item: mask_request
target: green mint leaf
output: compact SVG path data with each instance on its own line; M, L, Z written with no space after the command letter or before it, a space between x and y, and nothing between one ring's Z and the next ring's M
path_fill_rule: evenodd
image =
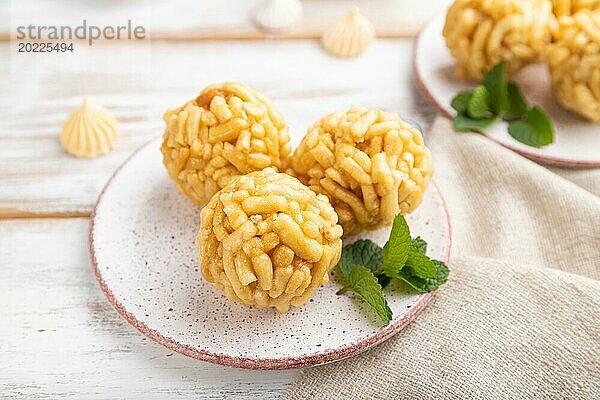
M526 113L526 120L513 121L509 123L508 130L509 134L515 139L520 142L527 145L539 148L544 146L553 142L553 134L552 125L550 121L543 111L537 107L534 107Z
M482 132L492 124L497 118L501 118L509 122L508 132L513 138L522 143L534 147L542 147L553 142L553 130L552 123L546 114L538 107L529 108L523 95L516 84L507 82L505 62L501 62L492 67L485 76L481 84L471 91L466 90L458 93L451 102L451 106L456 110L457 114L453 121L454 131L461 132L469 131L474 132Z
M400 279L417 291L421 293L429 292L437 289L441 285L447 281L449 273L447 266L443 262L436 260L431 260L436 269L436 275L432 278L422 278L415 276L412 270L407 267L400 271L398 278Z
M537 134L534 128L529 124L525 121L519 120L510 122L508 126L508 131L511 136L518 141L522 143L526 144L530 146L539 147L537 144Z
M535 106L527 112L526 118L529 124L534 127L538 135L538 139L539 139L542 146L549 144L553 142L553 130L552 123L548 116L539 107Z
M431 278L435 277L436 271L435 265L433 263L429 258L429 257L413 248L411 248L409 252L405 267L407 267L411 270L413 275L420 278Z
M472 95L472 91L468 90L459 92L451 101L451 106L459 115L466 113L469 102Z
M494 115L499 116L503 114L508 108L508 95L507 90L506 67L505 63L501 62L492 67L485 76L482 83L486 88L489 93L490 107L491 110Z
M373 271L375 271L381 267L383 258L383 251L380 246L370 240L357 240L357 241L344 247L338 264L343 275L343 276L347 278L353 269L358 266L363 266Z
M354 267L346 279L348 283L348 287L365 300L376 312L383 322L387 325L391 320L393 316L392 312L388 305L386 300L383 294L381 286L371 270L363 266Z
M509 121L521 119L524 119L528 111L528 107L524 97L516 84L509 82L507 87L508 101L508 108L506 112L503 117L504 120Z
M418 237L412 239L411 248L415 249L417 251L422 254L426 254L427 246L427 242L424 240L419 236L416 236Z
M479 119L491 116L490 110L490 106L489 93L485 86L479 84L473 91L468 103L467 110L467 115L472 118Z
M388 242L385 245L383 249L383 270L384 274L390 277L395 277L405 264L407 260L411 243L410 231L405 219L400 213L394 219Z
M495 121L496 117L491 117L480 119L473 119L465 115L457 115L454 120L454 130L464 132L468 131L481 132Z

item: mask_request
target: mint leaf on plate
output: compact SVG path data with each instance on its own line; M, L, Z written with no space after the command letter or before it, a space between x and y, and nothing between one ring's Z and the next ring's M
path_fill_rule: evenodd
M411 242L410 231L405 219L400 213L394 219L388 242L385 245L383 249L383 270L384 274L390 277L395 277L405 264L407 260Z
M526 115L527 121L530 125L534 127L538 135L539 140L542 145L546 145L552 143L553 139L553 130L552 123L546 114L539 107L535 106L528 110Z
M432 261L426 255L421 253L412 247L409 252L405 267L405 268L409 268L412 272L412 274L420 278L431 278L435 277L436 272L436 268Z
M503 119L507 121L515 120L524 118L527 115L528 107L523 95L517 85L513 83L508 83L507 89L508 99L508 108L505 114L504 113Z
M424 240L419 236L416 236L418 237L412 239L411 248L415 249L417 251L422 254L426 254L427 248L427 242Z
M452 100L451 103L451 107L456 110L457 114L461 114L466 113L469 102L472 95L472 91L468 90L459 92Z
M464 132L469 131L481 132L495 121L496 117L489 117L481 119L473 119L465 115L457 115L453 122L455 130Z
M501 62L492 67L485 76L482 83L486 88L489 93L490 105L490 109L494 115L499 116L503 114L508 108L507 80L506 79L506 66L504 62Z
M362 239L344 247L338 264L343 274L346 278L356 266L363 266L374 272L381 267L383 258L383 251L380 246L368 239L364 240Z
M420 237L411 238L409 227L403 215L399 214L394 218L389 239L383 249L373 242L369 240L362 239L344 247L338 265L342 277L346 285L336 292L338 296L351 290L364 299L387 325L393 317L382 290L393 280L399 280L403 281L415 290L422 293L434 290L446 281L448 276L448 268L440 261L432 260L426 255L427 243Z
M489 93L485 86L479 85L474 89L470 98L468 102L467 109L467 115L472 118L479 119L491 116L490 108L490 104Z
M401 270L398 278L400 279L417 291L421 293L430 292L436 290L441 285L447 281L449 273L447 266L443 262L436 260L431 260L436 269L436 275L432 278L421 278L415 275L411 268L407 267Z
M386 300L383 294L381 286L371 270L363 266L356 266L350 273L348 277L346 277L347 287L356 293L366 301L376 312L383 322L387 325L391 320L393 316L392 312L388 305Z
M537 133L533 127L525 121L518 120L516 121L511 121L508 126L508 131L511 136L518 141L527 145L535 147L541 147L537 142Z
M465 90L460 92L452 99L451 106L458 112L453 121L454 130L458 132L482 132L494 122L497 118L501 118L509 122L508 133L515 139L524 144L535 147L541 147L553 142L553 134L552 123L546 114L537 107L529 108L523 95L516 84L507 82L505 62L501 62L492 67L485 76L481 84L471 91Z
M518 141L527 145L538 148L546 145L552 143L553 139L553 135L552 124L545 114L538 107L534 107L527 112L525 120L511 121L508 126L508 131L511 136Z

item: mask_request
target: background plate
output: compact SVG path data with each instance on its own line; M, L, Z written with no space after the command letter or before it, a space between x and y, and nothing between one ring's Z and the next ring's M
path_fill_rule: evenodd
M237 367L264 369L280 369L308 366L337 360L360 352L386 339L406 325L430 300L433 294L418 295L399 287L388 287L386 293L395 318L387 327L380 327L377 317L364 303L350 295L338 296L334 293L342 286L334 281L316 290L313 299L301 308L292 308L287 314L279 314L273 310L251 308L228 301L222 293L203 280L199 271L194 242L199 225L199 210L177 191L163 167L159 150L161 139L157 138L141 148L117 170L100 196L91 219L90 234L90 257L98 280L103 291L122 316L145 335L175 351L202 360ZM413 235L421 235L429 244L428 252L435 258L448 261L450 246L450 225L443 200L436 186L431 185L421 206L407 218ZM383 229L365 235L380 243L385 242L390 229ZM347 238L346 243L357 238Z
M539 149L519 143L508 134L506 122L496 123L486 131L485 135L503 145L531 159L558 165L578 167L600 167L600 124L594 124L562 108L555 100L551 90L550 77L546 65L536 64L528 66L511 79L517 83L530 103L539 105L552 119L555 131L554 143ZM414 69L417 78L426 93L439 110L452 119L456 112L449 106L452 99L460 90L473 88L476 83L459 79L455 73L455 62L446 46L442 33L445 17L445 12L438 15L428 22L419 35L415 48L414 61Z

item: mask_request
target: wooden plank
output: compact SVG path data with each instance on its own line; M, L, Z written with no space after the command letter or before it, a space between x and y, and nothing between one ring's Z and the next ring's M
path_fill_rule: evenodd
M7 209L0 209L0 219L6 219L29 218L68 218L89 217L91 212L86 211L82 211L78 212L74 211L68 212L57 212L37 213L31 212L15 209L5 208Z
M121 318L104 297L96 282L88 261L87 240L88 219L2 220L0 223L0 301L2 305L0 312L0 351L2 355L2 367L0 371L1 398L50 398L54 399L119 398L159 399L164 398L192 398L213 399L236 398L255 399L278 398L287 384L298 375L299 371L252 371L216 366L179 355L147 339Z
M179 105L193 97L207 84L228 80L245 82L270 97L287 119L296 144L311 122L329 112L354 105L377 107L399 112L402 116L415 120L426 130L435 115L435 110L427 103L413 82L411 66L412 40L378 40L363 56L349 60L333 58L323 52L317 41L281 41L156 43L149 47L118 44L109 46L101 45L78 49L68 60L44 56L42 65L26 57L13 57L10 61L10 75L5 94L0 101L8 117L0 119L0 215L13 217L40 214L72 213L83 216L90 212L101 189L116 168L139 146L163 130L162 114L167 108ZM121 136L113 152L92 160L77 159L64 154L58 141L58 132L69 111L80 103L83 94L113 110L120 122ZM8 44L1 44L0 55L9 51Z
M132 2L119 2L107 7L106 3L68 2L62 0L27 0L25 1L13 1L5 12L9 16L10 24L3 25L0 29L0 39L7 40L16 38L16 26L41 25L56 25L58 20L61 24L75 27L82 24L82 16L87 16L89 24L99 26L112 25L124 25L130 18L135 25L145 26L149 38L158 39L197 40L232 39L263 39L268 37L283 38L318 38L327 26L342 16L353 6L358 6L363 14L373 23L379 37L410 37L415 35L426 20L435 12L451 2L450 0L382 0L374 2L369 0L341 0L333 1L303 0L303 17L291 29L275 35L264 32L253 22L253 13L262 0L222 0L218 1L174 0L169 1L139 0Z

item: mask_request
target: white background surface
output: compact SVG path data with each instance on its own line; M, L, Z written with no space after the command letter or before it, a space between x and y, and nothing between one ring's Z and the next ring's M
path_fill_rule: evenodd
M287 40L221 40L223 36L260 37L248 18L249 2L177 1L155 33L170 40L147 43L100 43L91 47L80 46L67 60L43 54L42 58L15 58L7 38L7 9L3 9L0 49L0 239L0 398L160 398L191 397L211 399L232 398L276 398L300 371L251 371L215 366L178 355L145 338L121 318L104 297L93 276L87 254L87 217L101 188L117 166L138 146L161 132L161 114L168 106L175 106L196 95L207 83L228 80L242 80L270 97L282 112L298 103L310 109L311 118L354 103L396 111L427 128L436 114L413 83L411 68L412 37L379 39L361 58L339 61L323 52L314 36L332 15L344 14L350 1L305 1L305 20L316 24L296 31L293 35L309 39ZM92 99L114 111L121 124L121 137L112 153L93 160L81 160L68 157L59 147L58 132L69 111L81 101L81 95L90 95ZM78 1L13 1L14 20L28 21L27 15L43 14L59 23L91 15L122 19L124 6L128 17L147 5L147 1L97 2L84 2ZM375 20L378 29L390 36L415 34L425 16L439 8L436 0L358 1ZM211 8L196 20L188 10ZM186 35L176 32L181 25L193 32ZM289 121L293 129L303 130L298 121ZM209 25L222 19L228 23Z

